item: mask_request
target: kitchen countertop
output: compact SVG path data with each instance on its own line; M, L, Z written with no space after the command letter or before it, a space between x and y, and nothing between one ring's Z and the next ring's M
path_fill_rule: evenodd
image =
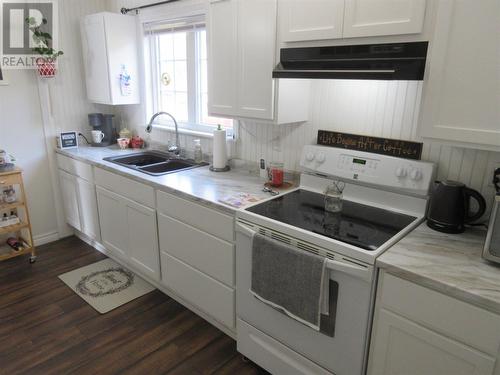
M481 254L486 234L485 229L472 228L461 234L455 235L442 233L432 230L423 223L377 259L377 266L392 274L443 293L450 296L500 314L500 266L482 259Z
M270 198L270 194L262 191L263 183L255 173L250 172L248 167L236 167L227 172L210 172L208 166L200 167L185 171L181 171L160 176L152 176L103 160L107 157L131 154L142 150L120 150L117 146L103 147L90 147L80 146L79 148L63 150L57 149L57 153L79 160L149 185L159 190L174 194L232 214L239 209L219 201L231 196L237 196L243 193L249 194L259 200Z

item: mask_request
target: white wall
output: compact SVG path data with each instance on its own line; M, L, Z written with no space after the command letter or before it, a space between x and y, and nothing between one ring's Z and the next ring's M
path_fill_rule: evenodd
M6 86L0 86L0 149L5 149L16 157L18 166L22 168L33 228L33 234L38 237L53 234L57 229L53 197L44 138L44 133L40 109L40 102L36 82L37 78L33 71L8 71L3 73L10 84Z
M10 85L0 87L0 149L6 149L17 157L17 164L23 169L34 235L36 242L56 239L60 228L57 221L58 217L57 213L60 208L57 179L53 175L54 136L57 131L66 130L88 131L86 113L104 109L87 103L82 63L79 23L81 16L105 10L107 3L103 0L59 0L59 32L60 48L66 53L59 59L59 72L55 78L40 80L34 71L10 71L4 72ZM48 113L53 124L47 124L47 117L43 115Z
M417 126L422 86L422 82L408 81L367 81L345 80L328 80L326 81L313 81L309 122L301 125L287 125L280 127L258 124L245 120L240 129L240 139L237 145L237 155L243 159L256 161L262 157L268 160L284 161L287 169L299 170L300 150L304 144L315 144L318 129L331 130L402 139L421 141L417 135ZM491 181L494 168L500 166L500 153L470 149L437 141L424 141L423 159L437 163L437 178L441 180L447 179L458 180L482 192L490 205L493 199L494 191Z

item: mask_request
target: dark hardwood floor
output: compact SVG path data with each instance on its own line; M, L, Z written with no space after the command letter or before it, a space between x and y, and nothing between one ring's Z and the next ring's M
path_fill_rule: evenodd
M40 247L37 262L30 266L27 257L21 257L0 263L0 375L25 374L214 374L267 374L252 363L243 361L233 340L217 329L164 294L157 290L103 315L98 313L58 279L57 275L103 259L103 255L75 237L71 237Z

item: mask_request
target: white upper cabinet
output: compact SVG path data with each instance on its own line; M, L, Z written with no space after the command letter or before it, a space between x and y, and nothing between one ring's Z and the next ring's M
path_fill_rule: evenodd
M435 30L430 43L430 49L423 90L423 103L421 112L419 129L422 136L453 141L467 142L476 145L485 145L489 148L500 149L500 71L499 66L500 46L498 29L500 22L500 2L496 0L469 1L461 0L440 0L438 4Z
M81 20L82 46L88 99L92 102L101 104L114 105L136 104L140 103L140 95L138 75L137 40L136 24L135 17L105 12L86 16ZM131 79L128 86L121 84L120 76L123 72L129 74Z
M282 41L286 42L315 40L332 39L342 38L342 28L344 13L344 0L311 0L307 1L301 0L281 0L279 3L279 13L281 21L280 25Z
M238 27L239 47L238 91L238 110L241 116L265 119L272 119L274 108L274 87L272 77L272 70L275 64L276 38L276 15L277 9L275 1L263 0L247 0L238 2Z
M422 33L426 4L426 0L298 0L279 0L280 42L293 42L336 39L356 37L365 37L391 35L412 34Z
M236 96L237 88L236 76L237 58L237 2L230 0L212 0L210 3L210 11L208 15L208 24L212 25L207 33L209 70L208 78L209 80L208 85L209 89L208 102L209 113L231 116L236 112L237 100Z
M426 0L345 0L345 6L343 36L345 38L405 34L422 33L425 12Z
M272 78L272 72L276 64L276 35L277 0L210 0L207 29L208 33L209 76L208 83L208 110L210 115L271 121L281 124L307 121L309 113L308 108L309 82L305 80L298 82L292 80L282 85Z

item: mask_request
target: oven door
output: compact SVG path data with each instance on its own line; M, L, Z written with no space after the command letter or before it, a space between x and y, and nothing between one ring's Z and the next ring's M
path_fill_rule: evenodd
M335 312L329 313L333 319L328 324L333 327L333 335L319 332L289 317L253 296L250 292L251 283L252 243L254 230L244 223L238 222L236 226L237 260L236 258L237 310L238 318L266 334L306 358L336 375L356 375L362 374L364 368L365 352L370 310L373 268L340 261L330 261L329 269L330 279L330 285L338 284L338 289L336 295L336 301L330 301L330 307L336 303ZM296 374L306 373L297 369ZM277 350L267 348L270 352Z

